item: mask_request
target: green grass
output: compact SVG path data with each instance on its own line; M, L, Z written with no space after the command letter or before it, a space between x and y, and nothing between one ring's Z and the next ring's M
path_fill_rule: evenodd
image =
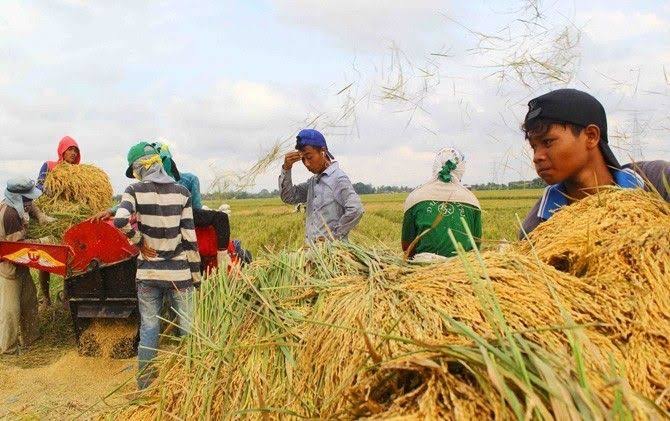
M304 244L304 213L293 213L294 206L283 204L279 198L269 199L233 199L226 201L231 207L231 225L232 237L241 239L245 247L255 255L264 250L278 251L285 249L296 249ZM538 189L504 190L476 191L475 195L479 198L483 211L483 240L484 248L496 246L500 240L515 240L517 230L516 215L523 218L541 194L542 190ZM407 193L389 194L363 195L362 199L365 207L365 215L349 238L354 241L367 245L376 245L380 244L400 252L400 239L403 214L403 205ZM209 206L215 210L222 202L220 201L204 201Z

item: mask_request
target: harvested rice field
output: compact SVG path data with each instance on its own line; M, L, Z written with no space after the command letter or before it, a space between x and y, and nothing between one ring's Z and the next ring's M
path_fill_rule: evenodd
M180 342L170 342L157 365L158 380L142 396L133 394L136 361L77 356L70 325L61 325L63 343L41 351L39 343L20 356L0 357L0 365L16 378L32 381L57 367L78 373L60 378L70 386L63 399L34 400L29 393L0 392L0 407L8 408L3 415L48 418L101 416L114 419L199 418L239 418L262 419L299 418L511 419L529 417L547 420L568 414L571 419L664 418L670 410L670 317L670 207L652 195L612 189L565 209L534 232L526 242L513 243L500 250L500 241L515 239L516 215L523 217L540 191L478 192L484 213L484 240L481 253L465 253L447 262L429 265L404 263L398 249L403 195L364 195L366 214L353 236L353 244L336 244L311 250L301 249L302 215L277 200L230 200L233 237L240 238L256 257L255 264L233 275L215 274L199 289L193 335ZM99 380L95 389L88 386L81 378L89 374Z
M0 390L4 391L0 400L0 416L24 414L29 417L60 419L76 412L76 408L93 405L105 405L100 399L116 388L120 376L134 387L136 359L125 360L125 370L117 375L111 368L107 375L101 375L109 361L120 361L107 358L102 358L100 365L96 365L97 357L71 358L77 347L69 314L61 305L54 304L54 308L40 314L42 338L19 356L0 356L0 370L11 369L12 375L27 379L42 372L46 367L72 365L70 369L96 377L99 386L96 393L79 393L80 389L90 389L86 383L79 382L78 378L65 375L60 381L65 382L71 392L70 398L76 405L67 407L59 401L57 392L53 394L46 389L42 395L51 396L51 404L36 400L33 393L12 394L0 383ZM233 237L241 239L256 257L275 254L283 250L296 250L302 246L303 224L304 213L294 213L294 208L276 199L233 200L228 202L232 208L231 221ZM362 195L366 211L365 216L352 235L358 241L371 246L382 246L394 249L399 253L401 214L405 194ZM516 191L477 191L484 211L484 235L494 243L501 238L512 239L516 231L514 227L515 212L522 216L540 194L540 190L520 190ZM62 279L52 275L51 292L55 304L62 288ZM100 352L98 343L93 343L92 353ZM207 202L211 208L219 207L220 202ZM37 280L37 273L33 273L33 278Z

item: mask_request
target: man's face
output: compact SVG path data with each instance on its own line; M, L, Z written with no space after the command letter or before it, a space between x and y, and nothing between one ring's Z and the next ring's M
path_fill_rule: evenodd
M552 124L546 134L530 136L529 142L533 152L533 162L538 175L549 185L563 182L578 174L588 163L589 155L586 143L586 137L583 130L579 135L575 136L570 127L559 124Z
M300 150L302 161L306 168L311 172L315 174L319 174L326 168L328 160L325 151L311 146L305 146Z
M71 164L77 163L76 162L77 158L79 154L78 148L74 147L76 146L70 146L63 154L63 160Z

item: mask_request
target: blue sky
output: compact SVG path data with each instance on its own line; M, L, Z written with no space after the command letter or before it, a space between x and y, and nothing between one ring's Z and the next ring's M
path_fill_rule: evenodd
M600 99L608 111L611 138L620 159L670 159L670 5L665 2L509 2L371 1L191 1L93 1L77 0L25 1L0 0L0 184L16 174L35 176L42 162L54 158L57 141L66 133L79 141L85 161L105 168L118 192L130 181L123 177L126 149L139 139L159 139L170 143L180 168L198 174L206 188L218 174L241 175L278 141L292 138L297 130L318 115L316 126L326 133L332 151L355 182L416 185L428 177L434 151L453 144L463 150L469 160L465 182L504 181L534 176L519 127L528 100L553 88L569 86L588 90ZM509 64L511 57L546 56L564 30L575 41L562 68L565 79L531 78L522 86ZM254 190L275 187L279 160L254 179ZM393 85L402 74L404 101L385 98L383 87ZM337 91L351 83L351 88L337 96ZM304 170L298 170L296 178L308 176ZM479 39L477 33L488 34L488 41ZM534 20L530 30L521 21ZM448 57L430 55L446 51Z

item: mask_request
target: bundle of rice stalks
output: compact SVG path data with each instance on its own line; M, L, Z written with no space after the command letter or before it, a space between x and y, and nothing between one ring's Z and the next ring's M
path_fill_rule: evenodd
M670 258L670 238L667 234L670 223L670 205L657 194L634 189L605 188L599 192L564 208L546 223L540 225L530 234L528 242L519 242L519 249L523 252L535 251L540 259L562 271L581 277L586 276L610 276L616 279L624 279L636 285L646 282L649 268L658 265L663 272L668 271L667 263Z
M431 266L408 265L388 253L366 250L351 244L330 244L307 251L280 254L254 264L240 276L229 279L223 274L209 278L200 289L192 332L177 350L162 357L159 378L139 401L117 413L119 417L139 419L167 416L185 418L203 416L210 418L285 416L317 418L400 417L469 419L546 418L559 417L588 418L660 416L670 409L666 388L670 387L667 352L659 341L640 341L642 345L631 346L630 332L638 332L630 301L646 302L654 291L649 283L632 289L627 281L599 276L577 276L557 270L526 251L462 255L462 259ZM670 312L670 301L656 300L659 312L645 314L652 325ZM658 282L670 283L663 275L667 261L649 262L648 273L659 273ZM577 217L589 220L600 217L599 211L586 209Z
M529 241L518 244L517 248L523 253L534 253L544 262L560 270L582 278L587 278L606 292L616 304L605 310L611 313L614 308L621 309L614 319L617 325L601 328L614 335L617 345L624 350L630 375L634 377L639 390L649 396L661 396L665 406L670 406L669 382L670 376L670 233L670 205L657 194L636 190L609 188L566 207L530 234Z
M58 219L54 223L41 225L33 222L29 225L28 238L53 237L60 239L65 231L71 226L101 211L110 208L113 202L113 191L109 178L106 173L96 166L85 164L79 164L75 165L63 162L59 164L48 173L44 185L44 194L34 202L40 209L48 215Z

